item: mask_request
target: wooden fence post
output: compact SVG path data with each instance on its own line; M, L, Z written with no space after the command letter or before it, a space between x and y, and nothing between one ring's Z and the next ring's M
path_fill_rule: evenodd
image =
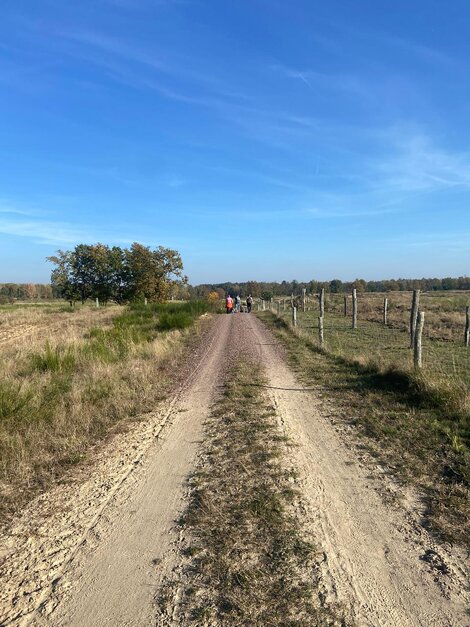
M297 308L298 307L294 306L292 308L292 323L293 327L296 327L297 325Z
M304 313L306 310L306 288L303 288L302 291L302 309Z
M424 311L419 311L414 336L414 364L415 368L420 369L422 368L422 335L424 324Z
M146 307L148 304L147 296L146 298L145 296L144 303Z
M465 328L464 343L467 348L470 344L470 306L466 306L466 323Z
M294 295L292 292L291 297L291 308L295 307L294 306Z
M99 308L100 304L99 305L99 300L97 297L95 300L95 304L96 308Z
M388 322L388 298L384 298L383 320L384 325L387 326Z
M324 323L323 325L324 319L320 316L318 319L319 339L319 343L321 348L325 347L324 346Z
M419 305L420 290L417 289L413 290L412 304L410 318L410 348L414 348L414 342L417 324L418 319Z
M265 301L263 298L262 303L262 310L265 311Z
M347 305L348 299L347 301L347 297L345 294L344 299L344 317L347 317Z
M278 299L277 304L277 315L279 318L280 314L280 302Z
M319 295L320 311L320 317L324 317L325 301L325 289L323 288L321 288L320 297Z
M357 329L357 290L353 288L352 293L352 327L353 329Z
M260 311L260 303L258 299L257 304L257 311Z

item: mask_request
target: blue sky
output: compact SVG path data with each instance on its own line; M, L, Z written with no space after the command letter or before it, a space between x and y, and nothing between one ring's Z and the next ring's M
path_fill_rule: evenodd
M128 245L133 241L176 248L181 252L191 283L231 280L340 279L462 275L470 272L470 5L469 1L386 0L225 0L3 0L0 24L0 281L48 281L50 269L44 258L59 248L70 248L81 242Z

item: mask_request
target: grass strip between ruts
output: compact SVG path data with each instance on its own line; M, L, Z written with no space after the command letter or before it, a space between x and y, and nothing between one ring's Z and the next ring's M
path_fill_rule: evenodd
M205 428L205 438L198 468L190 480L190 502L180 522L183 540L181 564L171 580L165 582L157 597L161 625L170 617L178 624L211 625L281 625L286 626L341 625L345 622L336 616L334 609L326 606L320 591L316 550L304 528L299 512L300 496L296 487L296 471L288 465L290 444L282 432L263 386L265 382L259 367L247 361L241 361L230 372L222 397L215 405Z

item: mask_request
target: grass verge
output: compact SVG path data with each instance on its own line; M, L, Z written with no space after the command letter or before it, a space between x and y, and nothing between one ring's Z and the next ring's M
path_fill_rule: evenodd
M382 369L375 363L362 363L351 358L331 354L319 348L306 334L293 331L286 323L269 312L259 314L286 347L291 365L305 385L316 387L325 400L325 409L333 418L357 426L356 432L370 452L388 466L398 478L417 486L423 500L423 524L436 535L448 541L470 548L470 455L468 445L469 416L458 409L451 398L432 389L418 376L391 368Z
M90 329L85 338L49 342L40 348L19 351L6 357L0 367L0 522L4 523L36 493L61 477L70 466L84 459L92 445L105 437L111 430L137 419L154 408L156 402L164 397L172 381L173 369L181 358L186 340L191 336L193 323L207 308L202 302L162 305L132 306L114 319L111 326Z
M206 436L199 467L190 480L190 503L180 522L185 542L182 565L176 578L165 583L157 599L162 621L170 614L178 625L280 625L284 626L341 625L332 610L322 604L314 546L304 532L297 512L299 496L295 488L295 471L286 465L289 443L279 430L274 411L261 387L265 382L258 366L242 361L231 372L222 395L206 425ZM174 598L179 598L175 613L172 603Z

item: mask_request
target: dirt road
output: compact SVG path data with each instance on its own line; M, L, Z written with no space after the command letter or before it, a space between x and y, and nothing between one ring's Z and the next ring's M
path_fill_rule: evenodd
M412 498L389 504L380 495L390 487L390 480L359 457L347 435L340 432L321 413L315 391L303 390L296 381L272 335L254 315L216 316L187 377L174 397L129 433L116 436L98 459L95 469L88 478L80 477L35 501L6 537L0 538L0 625L154 625L153 599L159 584L174 562L174 522L184 507L186 495L185 480L193 468L204 421L222 383L227 359L235 349L258 359L267 370L270 392L283 428L296 444L293 454L300 473L299 482L307 504L306 516L312 532L312 540L320 549L324 594L344 604L357 624L379 626L460 626L470 624L465 610L468 605L464 564L446 548L437 546L419 525Z

